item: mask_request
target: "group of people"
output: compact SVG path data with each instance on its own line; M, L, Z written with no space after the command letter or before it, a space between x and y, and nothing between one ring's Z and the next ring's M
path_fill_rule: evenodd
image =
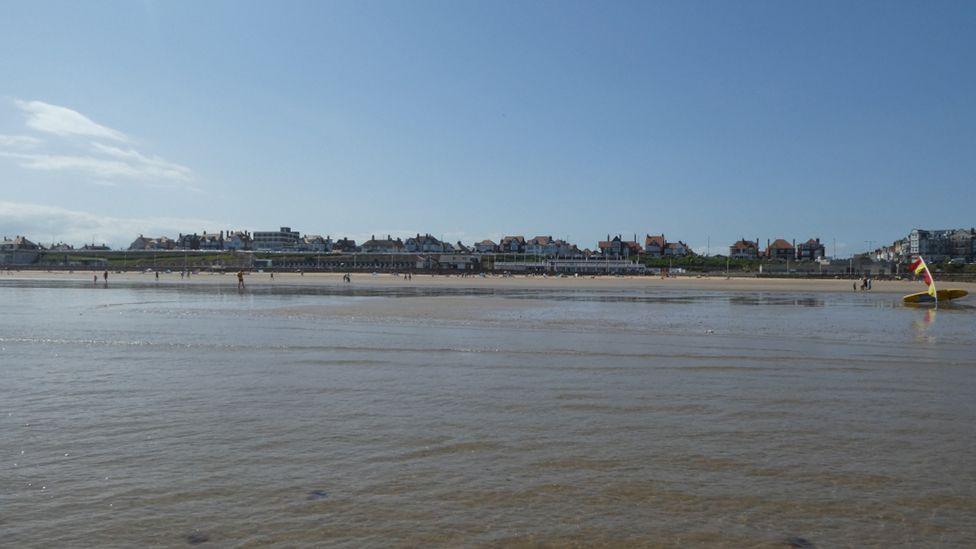
M872 282L870 278L865 276L858 280L853 281L853 290L856 291L858 290L858 284L860 281L860 290L864 291L868 291L872 289Z

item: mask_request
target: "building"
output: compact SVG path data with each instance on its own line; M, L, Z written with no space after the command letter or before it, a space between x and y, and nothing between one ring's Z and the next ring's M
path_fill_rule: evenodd
M87 244L82 247L80 251L96 252L100 252L109 251L112 249L105 244L98 245L94 244Z
M771 243L767 243L766 256L768 259L779 260L784 260L795 259L796 255L794 245L782 239L777 239Z
M128 250L133 251L160 250L172 250L177 248L177 241L164 236L153 238L146 237L140 234L130 245Z
M296 231L292 231L290 227L280 227L279 231L271 231L253 232L252 248L257 251L291 251L299 248L300 238L300 234Z
M607 234L607 240L597 243L600 251L604 256L622 258L636 257L641 253L642 249L640 245L636 242L636 238L632 241L624 241L620 235L615 236L612 240Z
M220 251L224 249L224 235L223 231L208 234L205 230L201 236L195 233L191 234L179 234L177 240L177 247L184 250L199 250Z
M449 251L450 245L434 237L428 233L424 235L417 234L416 236L408 238L404 243L404 248L407 252L414 253L442 253Z
M796 259L801 260L818 260L825 257L825 248L821 243L819 238L811 239L799 245L796 249Z
M251 250L252 248L253 240L250 233L246 231L233 231L227 230L224 242L224 249L231 250Z
M883 246L875 250L874 255L874 260L879 261L894 262L901 263L910 261L911 255L909 251L910 247L909 237L894 241L890 246Z
M579 255L580 251L576 245L567 242L561 239L555 239L551 236L538 236L525 241L523 248L525 254L546 257L571 257Z
M648 257L659 258L663 256L667 243L665 236L663 234L659 235L645 235L644 252Z
M201 236L199 242L199 250L219 251L224 249L224 234L222 230L219 234L204 232Z
M4 237L0 244L0 264L9 265L27 265L35 263L44 249L41 245L35 243L22 236L15 236L14 240Z
M365 253L382 253L386 254L393 253L399 253L404 251L404 243L400 238L393 240L389 234L386 239L376 239L374 234L371 239L365 242L361 246L361 251Z
M950 232L949 239L949 251L950 255L953 260L962 260L971 263L976 261L976 229L971 228L969 229L957 229Z
M732 259L741 259L754 260L760 258L758 238L756 242L741 239L729 247L729 257Z
M61 242L55 244L53 243L48 249L55 252L67 252L74 251L75 248L72 245Z
M491 240L484 240L479 242L474 245L474 249L479 253L492 253L498 251L498 245Z
M343 238L336 240L332 246L332 251L335 252L348 253L352 253L358 251L358 247L357 246L355 240L344 237Z
M155 241L155 239L146 237L141 234L129 245L128 250L132 251L136 251L150 249L150 247Z
M444 254L440 255L435 258L427 258L429 263L429 268L440 270L465 271L480 269L480 259L478 256L469 254L453 254Z
M499 247L499 252L504 253L520 253L524 251L525 239L523 236L505 236L501 241Z
M208 233L205 230L200 237L200 250L219 251L224 249L224 231L220 231L220 234Z
M685 257L692 254L690 247L685 243L679 240L680 241L666 243L663 255L666 257Z
M939 229L935 230L914 228L906 238L895 241L892 246L880 250L881 254L875 254L897 262L908 262L918 256L923 256L928 263L939 263L950 260L972 263L976 262L976 229L972 228L948 229Z
M939 263L951 258L951 235L953 231L944 229L936 230L913 229L908 237L909 243L909 250L910 256L923 256L927 262L934 263Z
M561 257L565 258L570 257L579 257L582 253L576 245L557 238L554 243L556 253L556 257Z
M556 255L557 249L555 245L554 240L551 236L537 236L526 241L524 245L524 252L529 255L546 256L552 256Z
M890 246L883 246L875 250L873 256L873 261L893 261L895 257L895 246L894 244Z
M178 248L185 250L198 250L200 237L196 234L182 234L181 232L176 240Z
M330 238L324 238L319 235L304 235L301 240L298 247L299 251L308 252L315 252L319 253L330 252L332 248L332 242Z

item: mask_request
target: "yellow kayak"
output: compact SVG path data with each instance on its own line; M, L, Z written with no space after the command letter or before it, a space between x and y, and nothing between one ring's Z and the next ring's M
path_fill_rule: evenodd
M943 289L936 292L938 302L947 301L964 297L968 295L968 291L960 289ZM903 297L903 303L933 303L937 300L931 296L926 292L920 292L908 295Z

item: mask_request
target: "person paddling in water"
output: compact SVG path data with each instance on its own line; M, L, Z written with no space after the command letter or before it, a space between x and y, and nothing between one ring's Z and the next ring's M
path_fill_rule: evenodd
M238 283L238 289L241 290L245 289L244 278L244 274L242 270L241 270L237 273Z

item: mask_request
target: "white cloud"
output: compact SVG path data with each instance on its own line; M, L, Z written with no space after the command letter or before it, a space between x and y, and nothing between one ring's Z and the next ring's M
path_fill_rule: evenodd
M58 135L65 138L48 142L29 135L0 135L0 157L14 159L20 167L31 170L50 171L62 171L91 176L90 183L101 185L118 185L122 183L135 183L149 186L200 191L193 183L197 178L190 168L163 158L138 151L129 146L122 147L91 140L92 137L129 143L129 138L121 132L98 124L81 114L68 108L37 101L14 100L14 104L27 115L26 128Z
M131 162L88 156L0 152L0 157L16 158L22 168L47 171L71 171L91 175L101 179L93 182L103 186L110 184L117 186L117 180L140 181L153 186L176 187L199 192L198 188L188 184L192 179L192 172L187 168L160 160L153 162Z
M41 144L43 142L39 139L31 136L23 135L6 135L0 134L0 147L15 148L31 148Z
M126 142L130 140L123 132L98 124L80 113L69 108L50 104L35 100L31 101L15 100L15 105L27 116L26 125L35 130L60 136L83 136L103 138L117 141Z
M147 156L132 149L125 149L93 142L92 146L95 150L138 167L141 173L148 177L181 181L190 181L194 178L192 171L187 167L167 161L157 156Z
M61 240L75 244L90 243L93 239L98 243L107 243L113 247L125 247L140 234L155 236L164 235L174 237L179 233L218 229L227 225L211 220L167 217L129 218L102 216L86 212L45 205L0 201L0 236L26 235L36 242L47 243L50 239Z

